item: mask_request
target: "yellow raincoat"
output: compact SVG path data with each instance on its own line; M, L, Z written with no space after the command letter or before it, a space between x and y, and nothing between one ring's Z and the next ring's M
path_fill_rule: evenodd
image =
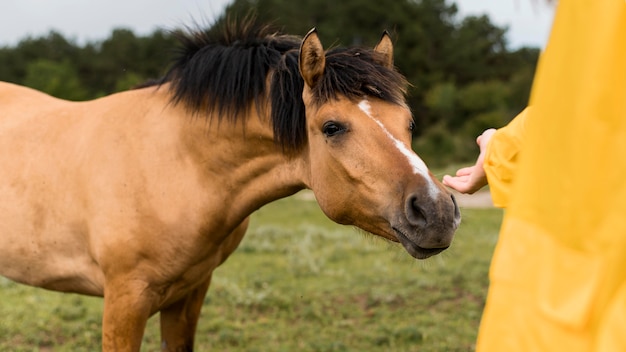
M509 125L495 133L488 147L484 164L495 203L507 209L490 271L491 284L477 344L477 351L567 351L626 351L626 0L561 0L558 5L550 40L540 60L528 108Z

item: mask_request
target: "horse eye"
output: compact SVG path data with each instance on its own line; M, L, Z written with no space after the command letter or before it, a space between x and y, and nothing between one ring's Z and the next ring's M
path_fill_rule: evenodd
M346 128L341 124L334 121L328 121L322 126L322 131L325 135L329 137L342 133L346 131Z
M414 121L410 121L409 126L409 131L413 132L415 130L416 126L415 122Z

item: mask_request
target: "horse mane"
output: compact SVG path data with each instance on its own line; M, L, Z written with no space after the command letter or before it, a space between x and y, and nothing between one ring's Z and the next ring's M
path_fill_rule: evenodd
M298 59L301 38L282 34L252 20L247 20L240 23L226 21L207 30L195 30L179 31L174 33L181 45L168 71L157 83L171 83L172 100L174 104L182 103L194 114L214 113L218 120L226 119L232 122L240 120L254 105L259 112L265 111L267 92L269 88L270 117L273 128L275 142L285 151L297 151L306 144L307 138L304 103L302 97L304 82L299 72ZM397 104L405 104L405 98L407 82L401 74L384 66L384 58L373 50L361 48L337 48L327 51L325 74L313 91L314 103L322 104L341 95L355 101L367 96L372 96Z

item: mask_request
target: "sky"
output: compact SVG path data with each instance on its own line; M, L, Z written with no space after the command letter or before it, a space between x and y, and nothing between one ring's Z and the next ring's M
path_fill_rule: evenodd
M138 35L149 34L157 29L171 29L195 22L205 23L206 19L210 23L213 18L219 16L226 6L231 0L56 0L3 0L0 9L0 46L12 46L28 36L39 36L47 34L51 30L59 31L64 37L81 43L101 40L108 37L114 28L129 28ZM461 16L487 14L495 25L508 27L507 37L510 49L525 46L544 47L548 36L554 11L542 0L456 0Z

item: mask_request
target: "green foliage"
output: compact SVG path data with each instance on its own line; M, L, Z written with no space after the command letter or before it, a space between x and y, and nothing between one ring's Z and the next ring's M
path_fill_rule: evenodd
M436 153L423 155L425 159L468 161L475 159L470 147L482 127L501 127L526 106L539 51L535 48L508 49L506 39L507 29L493 24L486 15L460 18L456 4L449 0L398 0L390 1L368 0L234 0L216 22L242 18L251 13L255 13L259 21L273 24L287 33L302 35L315 26L326 48L341 45L375 46L384 29L390 31L394 40L395 64L410 82L408 102L414 112L416 145ZM177 44L170 32L160 31L141 37L127 29L117 28L105 40L80 45L55 32L36 38L26 38L13 48L0 48L0 79L34 87L53 95L74 100L89 99L130 88L146 80L162 76ZM431 140L440 145L426 146L422 145Z
M450 249L423 262L412 259L401 246L333 223L324 216L317 205L306 192L267 205L253 215L250 229L238 250L214 274L212 285L205 299L196 337L196 350L203 351L428 351L473 351L488 284L488 267L499 229L501 211L494 209L462 209L464 219ZM52 292L16 284L0 277L0 351L98 351L101 343L102 299ZM156 316L149 320L141 351L157 351L160 347L159 323Z
M465 86L459 93L457 101L462 111L469 114L474 114L496 109L503 109L506 105L507 89L506 85L499 81L491 81L487 82L481 81L476 81Z
M82 100L88 98L81 85L74 67L66 60L57 62L44 59L38 59L29 63L26 67L26 74L23 83L27 86L46 92L51 95L61 98L71 100Z
M159 30L146 37L137 37L129 29L115 29L110 37L101 42L87 43L82 46L67 40L61 35L52 31L46 36L35 38L27 38L19 42L15 48L0 48L0 80L12 82L32 87L58 97L73 100L86 100L124 90L152 78L158 78L164 73L176 44L171 34Z
M452 83L444 83L436 85L426 94L425 103L432 113L440 117L438 122L428 127L425 132L414 139L413 148L430 166L440 167L453 163L467 162L476 158L478 150L474 139L488 128L498 127L506 125L512 116L509 112L510 86L498 80L476 81L466 85L459 89Z
M434 113L440 116L454 116L457 109L457 89L455 83L446 82L436 84L426 93L424 101L426 107L430 109Z
M439 167L465 161L465 157L470 157L462 153L462 140L456 135L450 133L443 123L439 123L428 128L426 132L413 139L413 148L420 157L425 161L427 165ZM477 150L470 149L469 153L475 157Z

